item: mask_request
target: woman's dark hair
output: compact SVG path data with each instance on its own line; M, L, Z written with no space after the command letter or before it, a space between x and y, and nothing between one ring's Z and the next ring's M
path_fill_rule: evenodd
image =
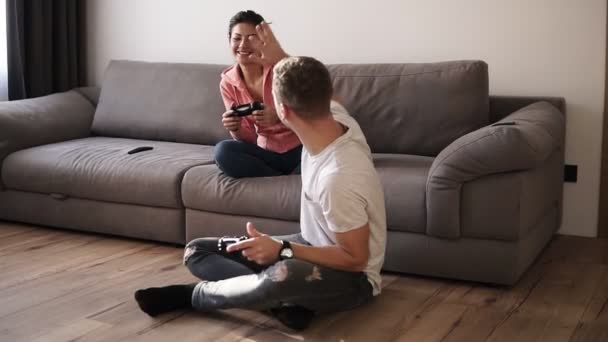
M231 37L232 30L235 25L242 23L248 23L256 26L265 20L260 14L259 14L251 10L241 11L236 14L230 19L228 37Z

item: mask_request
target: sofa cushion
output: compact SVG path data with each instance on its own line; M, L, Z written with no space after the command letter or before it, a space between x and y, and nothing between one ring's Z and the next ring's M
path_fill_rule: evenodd
M378 153L397 153L430 156L435 156L451 142L463 135L488 124L489 119L488 71L486 62L478 61L455 61L451 62L416 64L350 64L328 66L333 79L335 94L359 123L373 152Z
M172 208L183 208L180 189L183 175L188 169L195 166L213 163L212 147L208 146L115 138L93 137L40 146L15 152L7 157L2 166L2 180L8 189L51 194L60 199L65 196L96 200ZM152 146L153 150L132 154L126 152L140 146Z
M97 135L130 138L204 144L212 145L229 136L221 123L221 114L225 111L219 89L220 74L226 65L163 63L135 62L130 61L112 61L104 74L101 92L91 131Z
M284 220L298 221L300 216L300 203L301 179L299 175L293 175L277 177L235 179L226 176L214 165L204 165L189 169L184 176L182 191L185 207L202 211L243 216L251 216ZM425 190L427 175L434 158L417 156L388 154L375 154L374 162L384 188L388 226L390 230L424 233L426 226Z
M297 221L299 220L301 183L300 175L293 175L273 177L241 178L237 179L226 176L216 165L203 165L188 170L184 177L181 190L185 207L211 212L247 216L252 216Z

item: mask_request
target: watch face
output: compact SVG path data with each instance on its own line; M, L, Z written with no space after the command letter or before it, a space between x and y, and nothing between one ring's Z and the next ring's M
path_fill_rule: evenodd
M292 249L288 248L284 248L281 252L281 256L284 258L291 258L293 257L293 253Z

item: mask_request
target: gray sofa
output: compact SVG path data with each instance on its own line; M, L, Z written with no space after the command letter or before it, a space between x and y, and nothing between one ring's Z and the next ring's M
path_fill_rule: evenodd
M213 144L229 137L219 121L223 108L218 88L219 76L225 65L151 63L113 60L107 70L101 88L83 88L34 99L0 103L0 219L182 244L196 237L243 234L245 221L252 220L264 233L281 234L298 231L300 179L298 175L267 178L232 179L223 175L213 162ZM360 124L374 153L374 162L383 183L387 209L388 237L385 270L502 284L514 284L560 226L565 132L564 99L558 98L505 97L488 95L488 66L480 60L422 64L329 65L337 95ZM126 152L143 145L154 149L130 155Z

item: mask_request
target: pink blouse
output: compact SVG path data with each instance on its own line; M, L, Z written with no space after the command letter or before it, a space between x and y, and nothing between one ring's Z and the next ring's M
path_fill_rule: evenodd
M244 116L241 121L241 126L239 130L230 133L233 138L255 144L264 149L279 153L284 153L302 144L296 134L290 129L280 122L276 124L268 126L260 126L256 125L255 120L252 116ZM240 74L238 63L223 71L221 77L220 86L221 94L227 111L234 105L239 105L253 102L254 100L249 92L243 79ZM263 75L263 101L266 108L270 107L274 108L274 104L272 92L272 66L264 68Z

